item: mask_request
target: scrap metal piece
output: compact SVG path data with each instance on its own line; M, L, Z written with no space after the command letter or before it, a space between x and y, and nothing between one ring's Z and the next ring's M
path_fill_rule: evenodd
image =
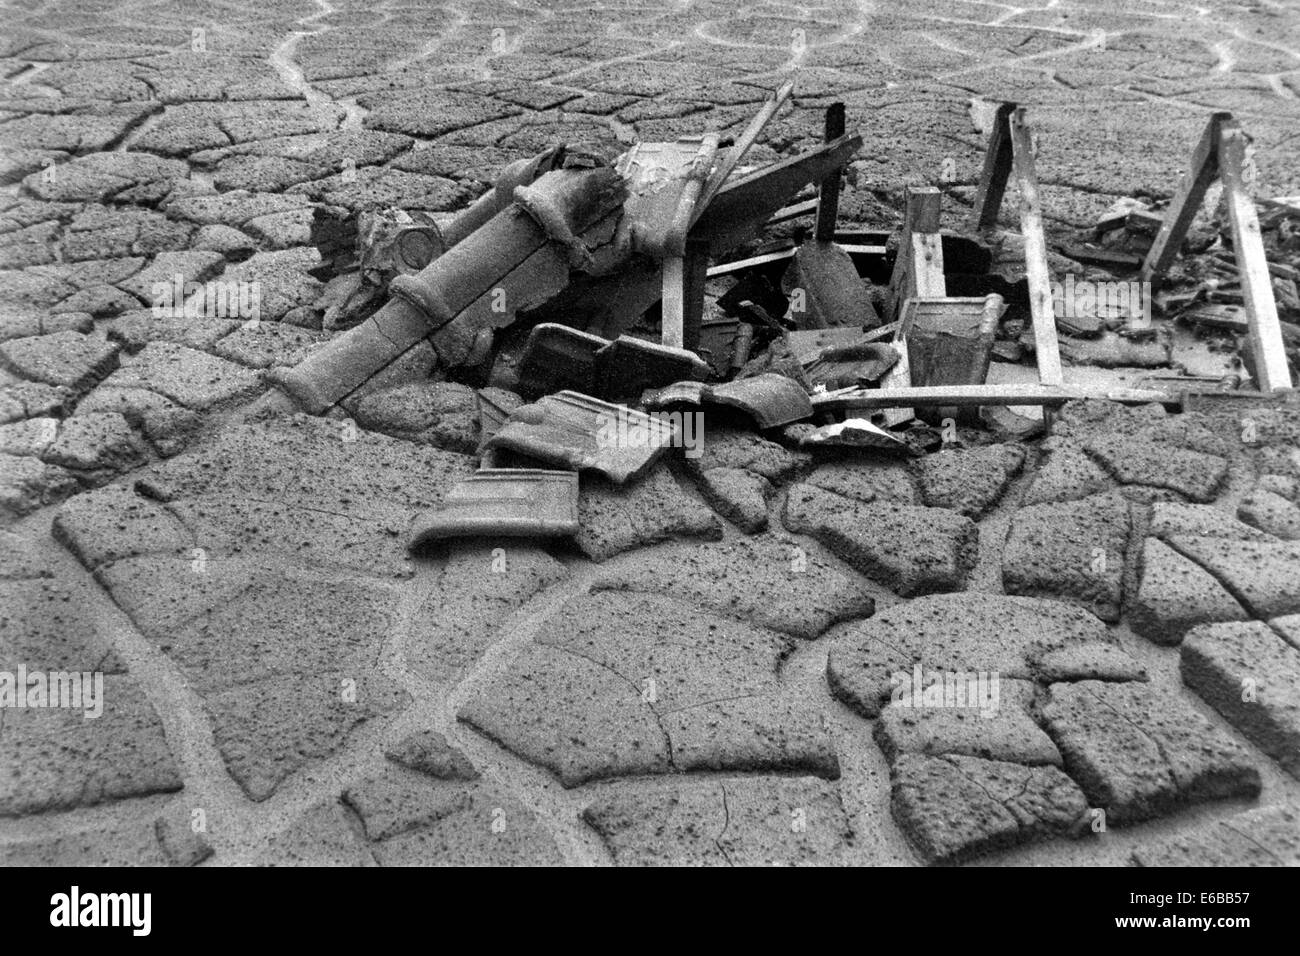
M624 406L606 402L572 391L563 391L515 409L506 423L484 446L489 451L503 449L576 470L595 470L620 485L644 474L676 439L676 427L671 423Z
M481 470L452 488L440 505L418 516L412 526L407 549L415 550L432 541L458 537L495 536L537 538L575 535L578 530L578 476L576 472L535 469L492 468Z
M863 418L851 418L844 421L819 427L801 438L799 443L801 448L830 446L885 449L894 451L911 452L911 446L901 438Z

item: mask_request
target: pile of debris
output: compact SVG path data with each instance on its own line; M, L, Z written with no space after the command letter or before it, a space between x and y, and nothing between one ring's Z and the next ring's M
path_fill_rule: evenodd
M635 481L681 438L687 415L717 407L806 450L829 446L914 455L933 445L934 425L949 420L986 426L1002 437L1025 438L1041 428L1042 420L1013 413L1010 406L1052 408L1079 397L1179 405L1181 387L1137 388L1064 383L1062 362L1146 368L1170 365L1169 330L1151 320L1150 299L1061 306L1061 287L1051 282L1031 137L1024 110L1005 103L997 110L967 235L940 230L941 194L937 188L911 188L899 232L837 229L840 180L863 139L846 131L843 104L827 109L824 144L762 169L742 167L747 152L793 92L789 83L773 94L736 139L710 134L636 145L618 156L567 143L506 167L493 188L449 222L394 210L341 223L322 219L316 229L328 276L326 326L348 329L298 365L272 373L279 390L262 403L320 414L342 414L418 349L436 352L438 377L478 387L480 470L418 523L412 543L476 533L557 537L577 533L578 472L593 471L618 484ZM1211 178L1222 177L1234 258L1228 263L1201 234L1186 243L1223 267L1191 294L1160 289L1159 312L1245 335L1244 366L1262 392L1291 387L1273 292L1287 310L1296 307L1295 265L1266 262L1257 215L1241 184L1242 134L1226 115L1216 114L1180 191L1163 215L1135 201L1106 218L1088 244L1060 250L1081 260L1134 272L1150 287L1166 277ZM1015 182L1025 278L1011 283L990 269L1003 194ZM1272 250L1294 254L1300 243L1293 226L1300 210L1282 203L1265 211ZM770 225L809 220L791 239L770 242ZM1037 380L1005 371L1032 360Z

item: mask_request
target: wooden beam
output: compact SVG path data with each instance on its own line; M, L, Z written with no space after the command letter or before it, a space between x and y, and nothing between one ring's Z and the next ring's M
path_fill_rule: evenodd
M1035 342L1035 352L1040 381L1043 385L1059 385L1063 380L1055 323L1046 246L1030 130L1026 122L1024 108L1015 108L1008 120L1014 171L1020 193L1019 214L1025 249L1026 272Z
M1218 160L1219 173L1223 184L1243 297L1249 324L1249 342L1257 386L1261 392L1269 393L1292 386L1264 247L1254 203L1243 181L1242 172L1245 159L1245 134L1235 121L1225 120L1219 125Z
M707 274L710 278L792 258L799 247L792 245L766 254L728 262L709 267ZM851 255L867 255L884 256L887 250L885 246L834 243L836 247Z
M835 169L841 168L862 145L861 135L845 135L832 143L822 145L726 184L707 205L692 231L699 238L709 238L714 255L723 252L760 230L764 222L804 186L818 182Z
M1096 389L1073 385L1013 384L986 384L980 385L860 389L845 389L813 395L810 399L815 410L861 409L886 409L903 406L931 405L948 406L996 405L1059 405L1072 400L1092 398L1132 404L1153 403L1178 404L1178 397L1164 391L1126 388Z
M683 298L683 328L682 347L693 351L698 349L703 318L705 286L708 272L709 245L707 241L688 239L683 264L682 290Z
M818 212L819 199L810 199L784 207L776 211L768 221L768 224L774 224Z
M888 322L898 318L907 299L915 296L942 297L946 295L943 254L939 226L941 207L941 193L936 187L910 187L907 192L907 206L897 254L890 282L891 295Z
M724 154L708 178L697 202L692 224L699 219L708 205L721 189L743 157L753 145L767 124L772 119L794 90L795 84L793 78L784 84L768 98L742 134Z
M661 345L682 348L684 341L685 310L684 289L684 259L680 257L671 257L664 260L662 264L661 295Z
M838 210L842 167L834 170L821 180L819 187L818 209L814 236L818 241L829 242L833 240ZM844 135L846 123L844 102L834 102L826 110L824 126L824 142L829 143Z
M1217 173L1221 125L1233 119L1230 113L1219 112L1212 115L1193 152L1191 162L1168 208L1156 237L1146 255L1139 274L1139 281L1151 281L1153 290L1177 255L1188 229L1203 201L1207 189Z
M1009 133L1008 120L1017 107L1014 103L1003 103L997 108L989 136L983 168L974 201L971 219L971 230L978 233L995 228L1012 165L1012 148Z

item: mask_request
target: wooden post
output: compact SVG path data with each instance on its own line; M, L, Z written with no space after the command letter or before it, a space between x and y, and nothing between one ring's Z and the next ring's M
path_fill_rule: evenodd
M942 297L946 295L941 237L939 233L941 206L941 193L936 187L909 187L905 218L890 283L891 291L889 322L898 319L907 299L915 296Z
M842 167L834 170L821 181L819 188L815 236L818 241L831 242L834 237L841 183ZM826 143L833 142L845 134L845 105L841 101L830 104L825 114L824 137Z
M1236 121L1226 120L1219 125L1218 156L1219 175L1223 183L1241 287L1249 324L1249 341L1258 389L1265 394L1292 387L1266 256L1254 203L1245 186L1242 176L1245 154L1245 135Z
M684 292L684 257L669 257L662 262L661 299L661 345L683 348L685 319L684 314L685 305Z
M1189 227L1201 205L1207 189L1218 173L1218 156L1221 125L1232 120L1231 113L1219 112L1212 115L1193 153L1191 164L1168 208L1156 237L1143 262L1139 275L1140 281L1151 282L1153 292L1176 256Z
M704 307L705 285L708 273L709 241L687 238L686 252L683 262L683 310L682 347L695 352L699 347Z
M1036 361L1040 382L1045 385L1059 385L1064 381L1058 347L1046 246L1030 131L1026 123L1023 108L1016 108L1008 121L1013 157L1013 166L1021 196L1019 209L1022 234L1025 246L1026 272L1035 342Z
M984 232L995 228L1013 161L1008 122L1011 115L1017 108L1015 103L1003 103L997 109L990 134L980 181L975 196L971 218L971 229L975 232Z

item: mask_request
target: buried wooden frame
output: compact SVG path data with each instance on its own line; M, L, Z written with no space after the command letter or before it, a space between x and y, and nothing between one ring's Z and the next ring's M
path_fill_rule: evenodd
M1156 238L1142 263L1139 279L1157 286L1176 255L1211 183L1217 178L1222 183L1248 326L1248 338L1258 390L1266 394L1292 386L1267 260L1255 207L1243 180L1246 135L1230 112L1214 112L1192 154L1191 163L1165 214Z
M1122 388L1103 390L1064 385L1055 321L1040 198L1033 154L1033 139L1022 107L1004 102L996 112L971 218L972 229L985 232L995 226L1008 181L1014 174L1020 195L1019 212L1020 228L1025 247L1026 269L1039 382L1035 384L991 384L948 386L915 386L903 384L907 370L906 355L878 389L848 388L813 396L814 408L828 410L909 408L915 406L1037 405L1047 408L1080 398L1100 398L1129 403L1157 402L1177 403L1166 391ZM937 235L937 190L909 190L909 204L894 276L895 293L907 289L907 295L945 295L940 257L937 278L931 246L917 240L917 232L931 230ZM904 352L907 328L903 322L893 342ZM921 292L915 277L922 276L933 291ZM899 313L906 313L905 298L899 304Z

